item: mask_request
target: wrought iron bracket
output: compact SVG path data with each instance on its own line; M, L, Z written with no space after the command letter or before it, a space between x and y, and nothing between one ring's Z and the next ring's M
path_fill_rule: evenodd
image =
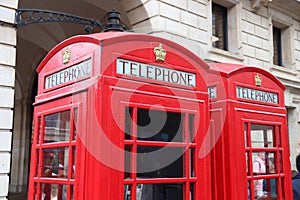
M104 32L113 30L116 31L122 31L126 29L124 25L120 24L120 13L113 9L112 11L107 13L108 19L108 23L104 24L97 20L92 18L86 18L66 13L49 10L29 9L16 9L15 24L11 24L0 20L0 26L9 26L18 28L34 23L58 22L62 22L75 23L85 25L85 30L87 33L91 33L95 27L100 28Z

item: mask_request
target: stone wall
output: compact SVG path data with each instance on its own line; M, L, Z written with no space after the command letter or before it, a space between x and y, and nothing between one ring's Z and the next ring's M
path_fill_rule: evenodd
M14 95L15 73L16 51L16 29L8 26L0 26L0 93L0 199L7 199L8 191L10 167L11 151L11 144L13 120ZM0 20L5 23L12 24L14 23L15 11L18 2L14 0L0 0Z

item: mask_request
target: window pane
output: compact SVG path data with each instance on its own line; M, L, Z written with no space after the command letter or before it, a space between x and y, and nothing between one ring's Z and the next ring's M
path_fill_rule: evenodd
M74 132L73 130L74 133L73 140L76 140L78 131L78 108L75 108L74 111L74 124L73 122L74 126Z
M195 183L190 183L190 200L194 200L195 198Z
M195 172L194 168L195 164L194 162L195 158L194 160L195 154L195 149L194 148L190 148L190 153L189 151L190 155L190 160L189 158L190 166L190 177L195 177Z
M275 153L269 152L255 152L252 154L253 164L253 171L254 175L268 174L272 174L276 173L276 162L274 162Z
M248 133L247 135L248 127L248 123L244 123L244 133L245 147L248 147L249 146L248 139Z
M126 144L124 154L125 160L124 158L125 162L124 177L124 179L127 179L131 177L131 154L132 148L131 146L127 146Z
M191 114L189 114L189 137L190 143L194 143L195 142L195 138L194 125L194 121L195 115Z
M227 8L214 3L212 5L212 35L216 37L217 41L213 42L213 47L225 50L228 50L227 43Z
M41 199L44 200L50 200L54 199L61 200L66 200L67 194L67 185L57 184L45 183L40 184L42 185L42 195Z
M274 126L265 125L257 124L251 124L250 129L251 127L251 139L252 147L274 147L275 145L273 136L274 134Z
M138 184L137 187L137 196L136 200L182 200L183 198L183 184L179 183L166 183L164 184Z
M76 175L75 171L76 161L76 147L73 147L73 156L72 167L71 171L72 170L71 178L74 179L75 179L75 175Z
M250 153L246 152L246 170L248 177L250 175L249 164L249 154Z
M34 195L34 200L37 200L38 198L37 194L38 192L38 184L36 183L34 183L34 191L35 197Z
M74 200L74 185L72 185L70 186L71 194L71 200Z
M38 169L40 168L39 163L39 154L40 152L38 148L36 151L36 165L35 176L38 176Z
M67 148L45 148L47 149L43 149L43 170L42 175L43 177L58 178L66 178L68 169L67 167L68 163L69 149Z
M137 177L142 178L170 178L183 177L183 148L167 147L163 147L142 146L138 146L137 151L138 155L137 156ZM173 162L170 165L169 162Z
M38 123L37 121L38 125L38 139L37 144L40 144L41 140L42 127L40 126L42 126L41 123L41 117L38 117ZM31 136L34 137L34 134Z
M251 186L251 182L250 181L246 182L248 183L248 189L247 194L248 192L248 200L252 199L253 193L252 187Z
M278 195L276 186L278 185L278 179L273 178L271 179L263 179L263 186L264 196L269 198L270 199L277 199L278 196L279 198L279 195Z
M184 117L181 113L169 112L154 110L142 109L138 109L138 118L137 122L138 126L137 134L138 140L156 141L173 142L182 142L183 140L182 127Z
M132 120L133 108L127 108L129 107L125 108L125 140L129 140L132 139L132 123L133 125Z
M281 136L281 128L279 125L277 131L278 139L278 143L277 141L278 145L277 143L278 147L282 147Z
M273 27L273 53L274 53L273 57L273 61L274 65L282 66L282 53L281 36L281 30L275 27Z
M124 200L130 200L131 192L131 185L124 185ZM137 187L137 193L136 191L137 199L141 199L140 195L141 193L142 192L138 189L141 189Z
M65 111L48 115L47 115L44 117L45 121L45 129L44 142L47 143L51 142L68 141L70 137L70 111L68 110L69 111Z

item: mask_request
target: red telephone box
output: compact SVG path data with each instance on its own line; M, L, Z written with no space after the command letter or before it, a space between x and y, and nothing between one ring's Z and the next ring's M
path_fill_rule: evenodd
M168 40L148 35L117 32L110 32L73 37L61 43L51 50L38 67L38 93L36 97L34 113L34 136L33 140L28 199L44 200L55 199L104 199L171 200L211 199L210 183L210 156L199 158L198 154L208 127L208 100L207 87L203 77L207 74L208 66L196 56L186 49Z
M268 72L258 68L233 64L217 63L219 64L211 64L212 72L209 79L210 110L215 128L211 128L212 132L212 136L217 142L211 154L212 158L212 170L213 178L212 182L213 194L213 199L219 200L246 199L273 199L288 200L292 199L291 184L288 136L286 112L284 104L284 86L278 79ZM221 76L223 81L219 81Z

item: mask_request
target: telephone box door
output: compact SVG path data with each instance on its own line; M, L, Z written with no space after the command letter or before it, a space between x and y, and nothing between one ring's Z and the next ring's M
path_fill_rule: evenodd
M30 177L30 183L29 199L44 200L56 198L57 199L63 199L67 200L76 199L75 188L76 187L75 178L78 174L79 169L76 162L78 158L79 129L85 124L80 124L80 121L85 118L81 113L86 113L85 106L86 93L85 92L53 101L35 107L34 113L35 119L34 130L35 130L32 147L32 155L31 168L37 170L31 170Z

